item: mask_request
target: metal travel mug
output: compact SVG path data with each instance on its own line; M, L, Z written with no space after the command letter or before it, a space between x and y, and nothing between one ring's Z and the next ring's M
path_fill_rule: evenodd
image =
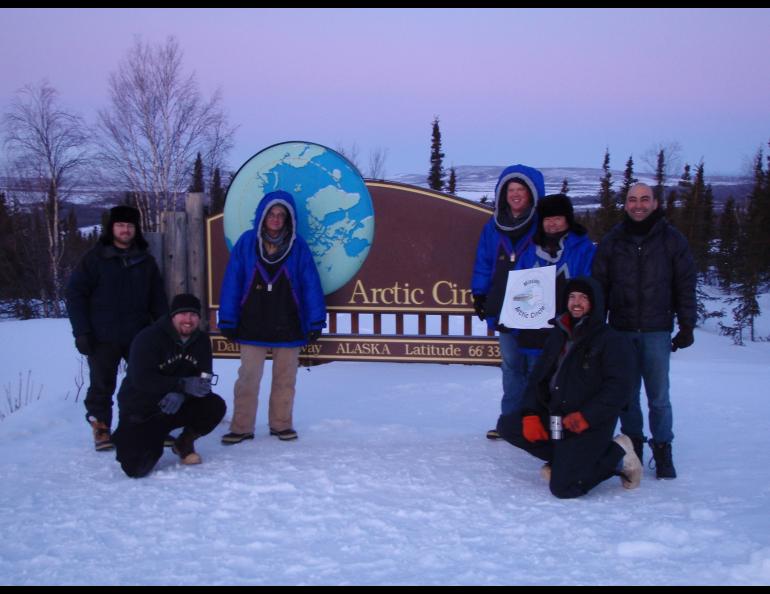
M563 436L562 416L558 416L552 415L550 418L550 432L552 440L561 440Z
M216 385L218 380L218 375L210 373L204 371L200 373L200 377L206 380L210 380L211 385Z

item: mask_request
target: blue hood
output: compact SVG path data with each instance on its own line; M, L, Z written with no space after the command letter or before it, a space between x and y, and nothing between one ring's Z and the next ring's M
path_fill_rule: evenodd
M285 224L290 226L290 232L289 245L285 253L288 254L295 241L297 225L296 218L296 208L294 198L290 193L281 190L270 192L263 197L259 203L255 211L255 217L253 221L253 227L255 231L259 248L260 256L264 259L266 259L261 238L261 230L263 226L265 217L272 206L279 204L285 207L288 212L288 217Z
M507 209L507 203L502 191L506 188L508 181L515 180L521 182L529 188L533 198L533 207L529 215L522 225L528 225L535 214L535 206L540 199L545 195L544 177L540 171L534 168L519 164L506 167L501 174L498 180L495 190L495 207L494 216L495 222L498 228L504 231L513 231L515 228L503 224L499 216L501 206Z

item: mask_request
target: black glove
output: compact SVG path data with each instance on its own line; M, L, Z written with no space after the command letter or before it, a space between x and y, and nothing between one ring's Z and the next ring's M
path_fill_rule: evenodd
M85 334L79 336L75 338L75 346L79 353L85 356L89 356L93 354L93 342L91 334Z
M683 349L692 345L694 341L693 329L686 326L682 326L672 340L672 345L671 349L673 353L678 349Z
M164 414L171 415L175 414L180 408L186 398L184 394L176 392L169 392L158 402L158 406Z
M228 339L228 340L233 341L237 338L237 329L233 322L224 321L220 321L220 326L219 328L221 335ZM222 327L222 323L223 324L230 327Z
M183 391L186 394L197 397L204 397L211 393L211 380L197 376L189 376L181 379L180 384L182 385Z
M486 317L485 309L484 308L487 296L483 294L473 295L473 306L477 316L478 316L481 321L484 321Z
M313 343L319 339L322 333L322 331L318 329L317 329L309 331L307 338L307 339L309 343Z

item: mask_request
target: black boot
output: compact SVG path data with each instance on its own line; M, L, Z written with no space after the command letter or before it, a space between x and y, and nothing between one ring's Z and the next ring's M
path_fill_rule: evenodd
M643 437L632 437L631 439L633 447L635 453L639 459L640 463L644 464L643 463L643 455L644 445L647 440Z
M651 446L656 467L656 477L659 479L673 479L677 476L672 459L672 448L671 443L658 443L650 441Z

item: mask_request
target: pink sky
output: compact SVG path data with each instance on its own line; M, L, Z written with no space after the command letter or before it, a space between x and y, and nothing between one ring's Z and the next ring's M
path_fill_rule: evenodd
M260 149L285 140L307 140L333 147L357 144L363 172L371 149L387 148L387 174L428 171L431 120L440 116L446 165L504 165L520 161L537 166L601 167L605 147L609 147L614 169L622 169L630 154L641 170L641 155L659 142L679 141L686 162L705 161L707 174L744 172L752 156L770 140L770 83L768 73L770 10L574 9L424 9L335 10L323 9L0 9L0 108L4 112L18 87L46 78L60 93L62 102L93 122L97 108L107 107L107 81L137 36L157 44L171 34L181 42L186 70L195 71L204 94L220 88L232 123L239 126L229 164L234 170Z

